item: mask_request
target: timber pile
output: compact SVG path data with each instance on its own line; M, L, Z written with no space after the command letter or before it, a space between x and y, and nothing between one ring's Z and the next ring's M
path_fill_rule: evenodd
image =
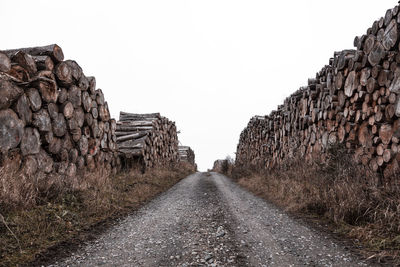
M195 155L193 150L188 146L180 146L178 147L179 157L181 162L187 162L192 165L195 166Z
M120 157L127 163L130 161L136 161L141 163L145 169L158 166L166 166L169 164L178 162L179 158L178 149L178 142L177 131L175 123L162 116L158 113L142 114L137 114L122 112L120 112L120 117L116 127L117 144Z
M221 160L215 160L213 166L212 171L224 174L227 171L229 164L228 160L224 159L219 159Z
M64 176L72 177L80 170L87 169L91 170L102 167L116 171L118 163L116 155L116 121L110 118L108 106L101 89L96 89L96 78L85 76L80 66L73 60L64 60L63 50L56 44L47 46L0 51L0 149L3 157L10 153L16 153L22 156L22 167L29 176L39 173L57 173Z
M237 150L237 165L243 165L270 168L276 166L281 166L286 160L298 157L310 160L317 157L323 160L330 145L341 143L350 151L354 152L354 157L357 162L375 172L381 172L386 177L399 172L400 150L400 79L399 26L400 20L399 5L386 11L385 16L374 22L364 35L354 38L355 49L336 52L327 65L318 73L314 79L309 79L307 86L302 87L285 100L276 111L272 111L269 116L257 116L253 117L241 134Z

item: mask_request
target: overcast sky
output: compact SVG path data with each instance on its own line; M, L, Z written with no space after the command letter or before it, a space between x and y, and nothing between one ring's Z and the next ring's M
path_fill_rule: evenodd
M301 86L328 62L334 51L352 48L354 37L365 33L375 20L385 15L386 10L395 6L398 1L380 0L323 1L319 0L299 1L221 1L215 0L183 1L70 1L34 1L0 0L1 49L44 45L56 43L62 47L66 58L77 60L87 76L96 76L98 88L102 89L113 117L118 119L119 111L141 113L158 112L177 123L180 143L193 147L200 171L211 167L214 160L230 155L234 157L240 133L253 115L265 115L282 103L284 99Z

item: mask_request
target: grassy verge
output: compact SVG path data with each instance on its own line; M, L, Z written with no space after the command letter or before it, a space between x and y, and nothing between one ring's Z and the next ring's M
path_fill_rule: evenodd
M306 218L312 218L324 223L329 222L330 230L352 240L358 247L363 247L361 252L367 258L392 264L400 264L400 186L398 176L385 180L376 175L367 174L359 169L358 165L352 162L351 157L339 149L334 149L330 154L328 162L307 164L301 161L292 162L283 168L268 171L257 171L235 167L229 175L241 185L257 195L262 197L293 214Z
M170 169L151 170L143 174L137 171L132 171L119 174L113 177L107 182L87 188L68 192L63 192L51 199L37 201L28 207L2 207L0 218L0 266L14 266L28 264L34 260L40 254L44 253L51 248L65 242L71 242L81 234L102 222L128 214L158 194L163 192L194 171L191 167L181 165Z

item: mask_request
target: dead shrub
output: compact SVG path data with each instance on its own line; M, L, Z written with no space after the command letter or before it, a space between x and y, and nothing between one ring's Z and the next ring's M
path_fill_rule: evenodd
M36 255L59 243L76 238L86 229L109 219L126 215L146 201L169 188L183 178L194 172L194 168L189 164L175 164L169 168L161 168L149 170L145 173L137 169L133 169L114 175L108 175L107 171L99 169L94 172L84 173L62 183L67 189L58 188L60 182L57 177L51 178L56 180L40 185L33 176L26 182L20 182L16 183L11 180L12 176L0 176L1 197L7 196L6 201L2 198L3 202L9 204L6 209L0 206L0 214L4 216L4 223L0 220L0 266L15 266L19 264L29 265ZM14 201L19 201L22 206L16 206ZM58 194L46 192L47 189ZM25 205L30 202L29 208ZM37 194L40 187L41 193ZM9 175L8 170L5 174Z

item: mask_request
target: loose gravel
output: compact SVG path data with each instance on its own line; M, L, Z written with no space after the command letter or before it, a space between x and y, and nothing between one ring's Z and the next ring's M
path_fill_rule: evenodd
M328 237L291 218L283 212L261 199L244 190L224 176L216 173L197 173L189 176L130 216L105 232L95 240L82 245L77 252L62 260L47 266L304 266L368 266L347 248Z

